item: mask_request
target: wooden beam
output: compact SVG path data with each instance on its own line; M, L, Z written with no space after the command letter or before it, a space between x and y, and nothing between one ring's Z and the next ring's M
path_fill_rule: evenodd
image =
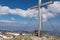
M54 3L54 1L51 1L46 3L40 4L40 7L49 5ZM37 6L34 6L29 9L31 9L38 8L38 4Z

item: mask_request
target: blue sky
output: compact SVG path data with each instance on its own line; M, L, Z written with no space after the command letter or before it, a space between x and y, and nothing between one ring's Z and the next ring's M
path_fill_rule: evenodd
M37 5L37 1L35 0L30 1L32 0L0 0L0 5L5 6L7 6L11 8L12 9L20 8L21 9L26 10L32 6ZM13 17L17 20L14 21L16 21L20 22L18 21L30 20L30 18L25 18L18 15L14 15L8 14L6 15L2 15L0 18L2 20L11 20L11 17Z
M28 22L35 23L37 25L37 16L34 15L34 11L36 11L36 10L32 10L32 13L30 14L30 12L31 10L29 8L38 4L38 1L37 0L0 0L0 5L1 6L0 9L2 9L0 10L0 20L1 22L19 22L19 23L25 23L25 22L28 23ZM48 23L47 20L51 21L53 24L57 24L57 25L60 24L60 12L59 11L56 11L56 10L53 9L50 9L50 8L53 8L55 6L55 4L58 4L59 3L59 0L55 0L55 1L58 1L52 6L50 5L50 6L46 6L49 7L48 9L44 7L42 8L43 12L42 13L43 13L43 15L44 15L44 11L45 13L51 13L51 14L48 14L49 16L46 19L45 16L43 16L43 19L42 20L45 20L43 23L44 24L48 25ZM47 1L51 1L51 0L42 0L42 3L48 2ZM47 11L47 10L49 10L50 12ZM5 10L7 10L6 12ZM46 10L47 12L45 12ZM56 12L54 12L55 10ZM1 11L1 10L3 10ZM2 11L4 11L2 12ZM25 13L27 13L25 14ZM59 7L59 6L58 6ZM4 9L4 10L3 9ZM60 10L60 9L59 9ZM8 11L9 10L9 11ZM52 11L51 11L52 10ZM54 11L53 10L54 10ZM24 13L25 12L25 13ZM28 14L27 14L28 13ZM55 14L54 14L55 13Z
M0 4L2 5L9 6L11 8L18 8L25 9L25 10L34 5L37 5L37 0L0 0Z

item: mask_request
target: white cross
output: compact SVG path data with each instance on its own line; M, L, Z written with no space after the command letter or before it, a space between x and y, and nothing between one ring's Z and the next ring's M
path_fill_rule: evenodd
M36 6L31 7L30 9L38 8L38 37L42 36L41 35L40 31L41 29L41 9L39 9L43 6L49 5L54 3L54 1L53 0L49 2L42 4L41 5L41 0L39 0L38 3L38 5Z

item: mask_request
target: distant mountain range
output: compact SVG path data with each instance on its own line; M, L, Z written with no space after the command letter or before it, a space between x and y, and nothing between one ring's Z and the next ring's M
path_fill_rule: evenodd
M59 33L52 31L41 31L41 33L46 34L58 36L60 37L60 33ZM0 32L17 32L28 33L34 33L34 31L14 31L4 30L0 30Z
M27 23L16 23L12 22L14 23L10 22L0 22L0 31L3 32L9 31L16 32L22 32L29 33L33 33L35 29L36 31L37 28L37 24L31 24L31 22L28 26ZM59 24L58 26L56 25L55 27L59 32L56 32L53 28L48 25L43 25L42 29L44 29L40 32L53 35L57 35L60 36L60 35L59 31L60 33L59 29L60 30ZM50 32L50 30L51 30L51 31Z

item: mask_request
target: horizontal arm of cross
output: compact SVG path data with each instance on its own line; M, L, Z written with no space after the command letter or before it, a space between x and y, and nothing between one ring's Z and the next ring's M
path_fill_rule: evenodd
M55 2L52 1L42 4L35 6L31 7L30 9L38 8L40 5L40 7L52 4Z

